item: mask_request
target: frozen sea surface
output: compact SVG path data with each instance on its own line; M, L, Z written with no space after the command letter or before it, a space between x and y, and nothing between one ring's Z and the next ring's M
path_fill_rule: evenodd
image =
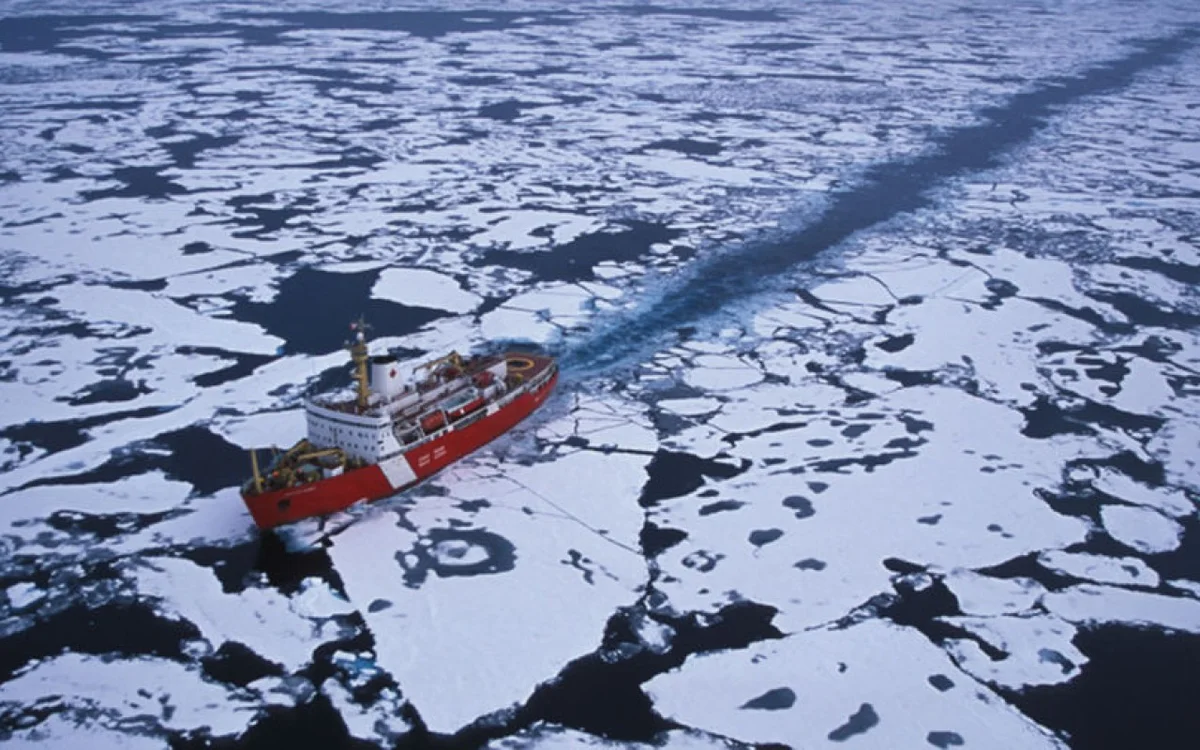
M1200 690L1200 219L1199 15L1189 2L1017 4L868 0L802 4L341 4L0 2L0 743L7 747L669 747L1191 747L1200 728L1192 702ZM277 534L256 533L237 493L250 447L290 443L302 429L305 395L345 384L347 323L364 314L377 347L408 358L505 342L559 355L564 375L554 398L514 431L406 495Z

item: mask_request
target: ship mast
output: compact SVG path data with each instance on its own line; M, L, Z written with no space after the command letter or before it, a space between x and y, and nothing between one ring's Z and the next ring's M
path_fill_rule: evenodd
M252 468L254 490L256 494L261 494L263 490L263 484L259 469L255 450L251 448L250 453Z
M354 378L356 382L357 398L357 406L360 411L365 410L368 405L369 393L368 370L367 366L369 358L368 347L365 338L365 330L370 326L360 317L358 321L351 324L351 329L356 331L355 340L348 346L355 369Z

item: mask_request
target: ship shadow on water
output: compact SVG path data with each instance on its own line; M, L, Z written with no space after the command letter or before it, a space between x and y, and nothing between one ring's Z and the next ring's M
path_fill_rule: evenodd
M295 593L305 579L314 577L323 580L336 591L343 592L343 584L325 548L328 542L322 537L311 540L299 540L290 533L281 533L274 531L263 531L258 533L258 539L249 545L253 551L253 561L246 573L263 575L271 587L287 594Z

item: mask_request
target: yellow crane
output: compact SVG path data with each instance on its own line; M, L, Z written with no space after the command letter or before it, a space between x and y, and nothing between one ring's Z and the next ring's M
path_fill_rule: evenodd
M278 455L268 468L268 473L265 478L260 471L255 450L250 450L253 475L253 485L255 494L261 494L265 489L276 489L298 483L298 468L304 463L329 457L335 458L338 466L346 467L349 462L345 452L340 448L317 448L303 438L281 455Z
M451 351L450 353L442 357L420 364L413 368L414 373L424 370L432 370L443 364L449 364L461 371L464 369L464 363L460 354L456 351Z

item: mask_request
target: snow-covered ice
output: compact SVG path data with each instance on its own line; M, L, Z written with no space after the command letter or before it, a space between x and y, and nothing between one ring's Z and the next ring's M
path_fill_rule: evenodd
M1071 728L1065 711L1021 715L1000 694L1038 701L1037 685L1077 698L1093 723L1136 725L1149 746L1190 719L1097 709L1120 688L1079 679L1121 666L1087 637L1096 627L1198 633L1194 561L1200 448L1196 146L1180 135L1200 130L1188 87L1199 66L1188 3L1017 5L876 2L775 6L393 7L304 8L127 4L113 17L58 1L0 11L0 330L0 633L12 662L0 685L0 744L142 747L218 740L332 709L338 735L389 747L421 720L432 733L453 734L486 716L493 747L726 747L735 741L899 747L1056 746ZM527 423L417 490L281 540L256 533L238 494L247 448L289 444L302 433L304 396L346 382L345 324L366 311L379 332L374 351L475 351L494 341L546 347L565 363L559 392ZM604 677L634 696L629 657L654 700L630 725L663 727L654 711L682 726L609 742L628 728L567 726L542 703L514 712L536 689L556 700L556 675L594 654L607 637L637 641L603 653ZM90 655L73 652L77 623L130 605L132 627ZM760 607L783 638L742 643L718 614L732 604ZM163 633L165 656L144 656L142 627Z
M744 742L773 742L795 747L818 747L852 740L857 747L925 747L931 737L958 736L958 743L973 747L1061 747L1061 743L992 693L959 672L943 652L916 632L873 620L843 629L822 628L737 650L691 657L681 668L654 678L644 686L661 712L677 721ZM885 665L887 678L881 680L877 665Z
M636 550L641 514L635 503L646 457L584 450L525 467L509 466L502 472L486 461L465 463L437 481L448 494L421 498L397 511L380 510L337 535L329 552L351 598L357 604L377 642L378 662L405 685L405 693L431 731L451 734L480 718L510 708L527 698L538 684L551 679L576 656L598 647L608 617L619 607L632 603L646 576L645 563Z
M1116 505L1107 505L1101 509L1101 515L1105 529L1114 539L1135 550L1147 554L1170 551L1179 546L1182 528L1177 522L1154 511L1144 508Z
M429 269L411 269L387 268L382 271L378 280L372 289L372 295L377 298L387 299L410 306L440 309L456 313L468 313L482 302L479 296L461 288L453 278Z

